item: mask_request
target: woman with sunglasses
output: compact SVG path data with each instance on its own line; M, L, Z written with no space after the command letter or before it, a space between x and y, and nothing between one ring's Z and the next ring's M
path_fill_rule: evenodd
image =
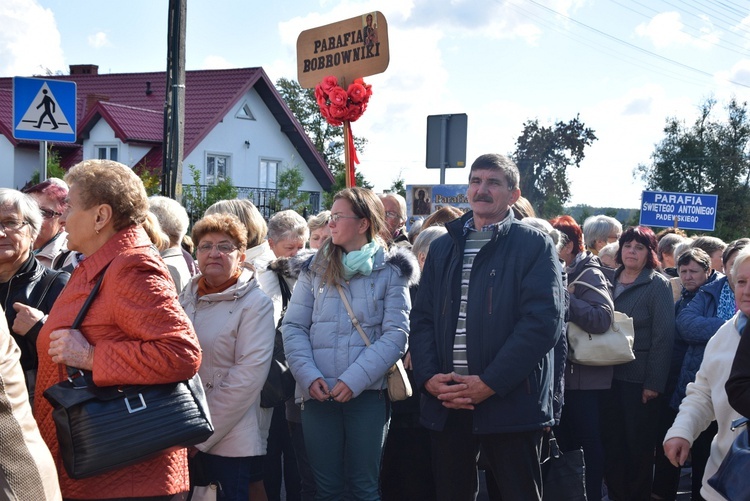
M70 273L77 263L75 253L67 249L67 234L62 216L66 207L66 199L68 195L68 185L60 179L51 178L36 185L24 189L23 192L31 196L38 204L42 219L40 230L33 247L36 258L45 266L55 269L63 269Z

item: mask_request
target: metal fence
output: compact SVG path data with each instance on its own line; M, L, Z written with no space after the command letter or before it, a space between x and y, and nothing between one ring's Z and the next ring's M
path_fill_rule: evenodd
M267 221L275 212L286 207L287 200L279 200L278 195L278 190L272 189L249 187L234 187L237 191L237 198L250 200L258 209ZM318 213L321 209L321 193L316 191L299 190L299 195L308 195L308 202L305 209L301 215L306 218L310 215ZM192 207L186 207L191 219L191 224L201 217L203 214L193 214ZM207 195L208 185L199 185L200 194L205 201ZM183 185L183 193L193 190L193 185Z

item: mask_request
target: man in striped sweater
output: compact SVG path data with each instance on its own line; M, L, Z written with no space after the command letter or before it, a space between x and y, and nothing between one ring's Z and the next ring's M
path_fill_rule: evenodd
M477 491L476 460L480 444L496 479L503 499L541 500L540 452L544 428L554 423L552 407L552 350L562 330L564 314L564 292L556 251L550 238L538 230L515 219L510 208L520 196L518 168L510 159L496 154L481 155L471 166L467 195L472 211L446 225L449 234L433 242L425 264L411 319L410 347L417 387L422 391L421 423L431 430L436 488L439 500L473 499Z

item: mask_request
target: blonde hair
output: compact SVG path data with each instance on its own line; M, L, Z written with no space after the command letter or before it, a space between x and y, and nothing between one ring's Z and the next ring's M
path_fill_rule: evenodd
M266 222L258 210L251 201L244 199L234 199L230 200L223 200L215 203L206 210L204 216L221 213L234 215L243 223L247 230L247 248L253 248L263 243L266 239L268 228Z
M168 235L163 231L155 214L148 212L142 224L141 224L151 241L160 253L170 248L170 240Z
M334 196L333 201L340 200L348 201L355 216L368 220L367 237L368 243L375 240L385 248L385 244L379 235L386 226L384 207L380 199L369 189L357 187L352 187L340 191ZM331 239L327 239L324 245L316 255L314 259L317 263L323 264L325 268L324 280L330 284L341 283L344 279L343 257L344 251L342 247L335 245Z
M323 210L317 214L308 217L307 224L310 231L311 232L327 226L331 214L329 210Z

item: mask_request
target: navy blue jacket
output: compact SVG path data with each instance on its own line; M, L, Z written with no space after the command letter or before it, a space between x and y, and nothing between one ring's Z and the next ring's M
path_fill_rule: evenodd
M725 322L722 318L716 316L721 292L728 279L726 276L722 276L703 285L691 301L677 313L675 341L686 347L675 391L670 400L670 406L676 410L685 396L687 384L694 381L697 372L702 362L706 345L708 341Z
M497 433L533 430L553 425L552 368L552 350L564 329L565 295L557 255L551 239L538 230L511 218L500 225L493 237L477 254L471 271L467 315L467 358L470 373L478 376L496 393L475 407L473 414L474 433ZM443 430L449 410L424 389L424 384L435 374L452 372L453 346L460 303L461 273L465 243L463 225L473 214L469 213L446 225L448 234L432 242L424 268L416 301L412 310L410 343L416 384L422 392L421 423L429 429Z

